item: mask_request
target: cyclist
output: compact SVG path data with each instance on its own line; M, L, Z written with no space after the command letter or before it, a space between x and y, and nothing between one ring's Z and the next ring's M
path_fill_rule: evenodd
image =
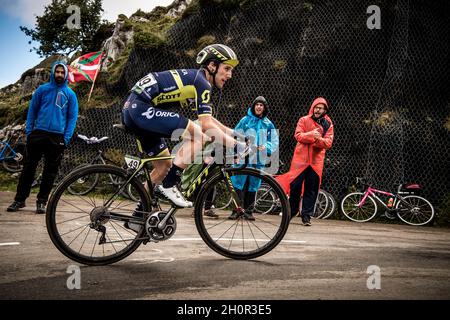
M164 139L170 137L177 130L181 130L182 134L183 144L177 152L174 160L159 160L153 162L154 169L151 173L151 180L156 184L155 191L163 195L179 207L192 207L192 202L187 201L179 190L177 185L180 179L181 172L190 164L195 150L201 151L204 143L213 139L225 145L235 146L237 142L234 137L234 130L227 127L213 117L210 99L212 87L222 89L225 84L232 76L232 72L239 62L234 51L226 45L220 44L212 44L202 49L197 55L196 62L200 65L200 69L180 69L149 73L135 84L122 110L122 117L124 125L138 137L145 152L152 156L169 156L170 152ZM197 111L200 125L196 124L192 121L173 111L173 107L186 107L190 105Z

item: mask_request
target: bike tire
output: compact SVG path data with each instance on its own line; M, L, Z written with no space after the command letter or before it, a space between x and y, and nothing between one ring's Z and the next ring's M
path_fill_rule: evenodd
M397 216L404 222L410 225L418 226L425 225L431 222L435 216L435 212L434 208L430 202L426 199L420 196L414 195L409 195L402 198L402 200L398 200L396 207L397 211ZM409 215L411 219L407 219ZM415 219L418 222L414 222Z
M213 250L219 254L226 257L239 260L253 259L268 253L280 243L287 231L291 217L289 203L285 193L273 177L265 174L258 170L250 168L232 169L226 172L230 175L241 175L252 176L261 179L263 183L267 183L274 193L279 197L281 206L281 215L259 215L252 221L242 219L230 220L229 217L223 217L223 213L218 212L221 217L216 220L208 220L203 213L207 195L216 184L222 181L227 181L224 177L222 172L217 173L208 179L203 185L195 203L195 222L198 232L205 243ZM237 238L233 245L234 238L230 239L222 236L224 236L223 230L233 232L231 228L237 229L239 225L241 239ZM253 239L248 240L244 239L245 233L253 235ZM260 230L268 239L261 239L254 237L261 235ZM273 231L270 231L271 235L267 236L268 231L261 228L271 228L273 225ZM260 246L258 243L268 241ZM220 236L218 238L212 233L215 233ZM248 242L246 252L245 249L246 242ZM246 230L244 232L244 223ZM235 232L231 235L234 237ZM217 229L213 230L217 225Z
M318 193L317 199L316 201L314 213L313 212L312 218L320 219L327 211L329 207L329 199L324 190L320 189Z
M74 196L67 192L68 186L84 175L97 174L103 177L103 175L111 175L122 178L126 178L126 172L121 168L109 165L91 165L89 166L84 166L73 171L60 182L52 194L48 203L46 215L46 227L51 240L58 250L67 257L72 260L83 264L96 266L110 264L121 260L125 258L135 251L141 244L146 233L144 226L136 233L130 231L118 223L116 223L117 228L109 220L107 215L103 215L97 216L97 219L104 219L104 225L108 228L110 233L106 233L106 237L109 241L110 247L108 247L104 244L97 244L101 248L95 247L100 233L93 228L87 229L89 222L92 222L92 215L94 211L103 206L96 206L98 198L100 205L104 199L95 195L90 198L86 195L82 196L80 195ZM87 233L78 252L71 246L75 239L66 239L68 234L83 228L83 223L79 226L75 219L85 219L88 223L82 231L87 230ZM149 211L149 201L147 193L136 178L130 181L141 197L142 211ZM124 239L120 236L125 247L118 252L114 243L118 246L119 241L113 241L116 236L113 229L118 233L117 229L127 231L126 235L130 234L134 237L130 239ZM90 243L94 236L92 251L88 250L86 254L81 251L86 242ZM68 232L62 232L66 227L65 222L71 225L68 227L78 228ZM110 211L119 210L119 208L115 203L115 207L109 207ZM81 207L92 205L92 210L89 209L85 210ZM131 206L129 213L131 218L134 211ZM116 196L120 204L124 202ZM92 229L93 236L88 239ZM105 250L112 254L105 255ZM61 222L60 219L70 218ZM130 202L133 207L137 204ZM74 211L79 208L82 211ZM72 206L67 206L68 202ZM75 217L80 214L80 218ZM103 178L107 180L108 176ZM111 184L109 187L114 188ZM79 239L78 244L82 241ZM95 250L96 256L93 255ZM107 225L109 223L113 226Z
M24 158L26 155L26 148L25 144L21 143L18 144L7 149L4 155L3 154L4 161L3 159L2 164L6 171L13 173L20 172L23 168ZM14 156L13 149L16 154Z
M342 199L341 206L342 213L346 216L349 220L357 222L367 222L371 220L376 216L377 212L377 205L375 201L372 197L368 196L363 206L359 207L357 206L360 202L363 197L364 197L365 193L361 192L354 192L347 195Z
M78 185L77 187L81 185L83 185L83 189L80 190L82 191L76 191L75 186L69 186L67 191L73 195L85 195L92 191L97 185L99 180L99 176L95 175L92 180L86 183L86 182L87 181L80 178L78 182L77 180ZM74 171L84 167L89 166L88 164L83 164L78 166L72 171Z
M324 191L328 197L329 199L329 208L327 213L320 218L323 219L327 219L333 215L336 210L337 206L337 203L333 196L328 192L326 191Z

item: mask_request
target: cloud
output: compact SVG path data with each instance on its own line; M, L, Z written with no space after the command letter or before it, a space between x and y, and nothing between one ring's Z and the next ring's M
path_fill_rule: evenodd
M25 25L31 27L36 23L35 17L42 15L44 11L44 7L51 3L51 0L0 0L0 11L14 18L18 18ZM104 10L102 18L114 22L117 18L118 15L122 13L128 16L140 9L146 12L150 11L157 6L167 6L173 2L173 0L127 0L123 1L111 0L103 0L103 8Z
M106 19L113 22L116 21L117 17L121 13L129 16L135 12L139 9L143 10L145 12L151 11L154 7L159 6L167 6L171 4L174 0L131 0L121 1L107 0L103 0L103 6L104 12L102 18Z
M2 0L0 3L0 12L3 12L12 17L20 19L21 23L25 24L27 26L32 26L36 23L35 17L38 15L42 15L44 11L44 7L51 3L51 0Z

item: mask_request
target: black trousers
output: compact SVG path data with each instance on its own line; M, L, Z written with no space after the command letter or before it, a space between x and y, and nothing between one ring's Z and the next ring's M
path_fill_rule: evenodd
M44 166L40 188L37 198L38 202L46 203L56 178L65 148L63 135L59 134L55 134L40 130L34 130L27 138L27 153L23 169L20 176L16 194L15 201L24 201L29 197L32 184L35 178L36 169L41 158L44 157Z
M302 204L302 217L307 215L311 216L313 215L318 194L320 183L320 178L314 170L309 166L297 177L291 182L290 187L290 196L289 200L291 209L291 217L294 217L299 211L302 189L303 181L305 190L304 189Z
M242 190L236 189L238 188L235 189L240 199L243 199L243 208L246 210L255 202L256 192L254 192L248 191L250 182L250 178L248 176L245 178L245 182Z

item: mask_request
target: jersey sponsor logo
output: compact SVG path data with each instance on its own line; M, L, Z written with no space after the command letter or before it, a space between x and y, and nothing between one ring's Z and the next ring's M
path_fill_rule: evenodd
M180 91L179 93L170 94L160 94L156 99L157 103L159 103L165 101L172 101L178 99L181 95Z
M201 93L202 103L203 103L207 104L210 100L210 90L204 90L202 94Z
M171 91L177 88L176 86L170 86L172 87L164 88L163 87L163 91L166 92Z
M188 71L186 69L182 69L180 70L181 72L184 76L188 74Z
M133 109L137 108L137 104L135 103L134 102L131 106L132 110Z
M151 119L154 117L165 117L163 118L172 117L180 117L178 113L167 111L155 110L155 108L153 107L149 107L147 111L141 114L142 115L146 117L147 119Z

